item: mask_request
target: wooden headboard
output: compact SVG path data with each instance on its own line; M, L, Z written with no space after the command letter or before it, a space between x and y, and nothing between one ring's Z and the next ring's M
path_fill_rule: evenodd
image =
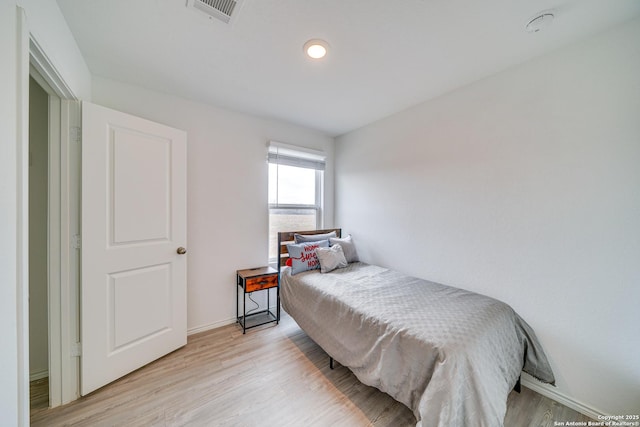
M278 238L279 258L278 271L280 271L280 267L285 265L287 260L289 256L287 245L293 243L295 234L305 235L309 235L322 234L329 233L335 231L338 238L342 237L341 236L341 228L333 228L329 229L300 231L278 232Z

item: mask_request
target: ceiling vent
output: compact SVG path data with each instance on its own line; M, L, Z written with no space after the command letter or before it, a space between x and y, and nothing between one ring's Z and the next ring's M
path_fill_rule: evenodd
M187 7L195 9L208 15L210 19L215 18L226 23L231 23L235 18L239 10L243 0L187 0Z

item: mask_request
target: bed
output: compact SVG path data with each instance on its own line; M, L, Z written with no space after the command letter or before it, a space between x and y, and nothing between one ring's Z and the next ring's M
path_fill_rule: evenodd
M520 374L523 370L544 383L555 384L555 379L543 350L530 326L507 304L486 296L408 276L389 269L354 261L325 274L318 269L292 274L292 267L284 267L289 257L288 249L296 234L304 236L323 235L332 231L340 238L341 229L278 233L280 252L279 274L282 307L298 324L330 357L351 370L360 381L387 393L412 410L417 420L416 427L503 426L508 393L519 383Z

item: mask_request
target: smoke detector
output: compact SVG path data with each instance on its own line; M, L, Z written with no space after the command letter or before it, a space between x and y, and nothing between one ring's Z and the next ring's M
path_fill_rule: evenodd
M234 20L244 0L187 0L187 7L209 15L210 20L214 18L226 23L232 23Z
M538 32L549 27L555 18L554 14L550 11L544 11L546 12L541 12L530 20L526 25L525 28L527 32L534 33Z

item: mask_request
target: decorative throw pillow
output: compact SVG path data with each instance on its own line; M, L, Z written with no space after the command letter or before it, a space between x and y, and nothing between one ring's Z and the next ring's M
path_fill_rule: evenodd
M328 233L322 234L304 235L298 234L294 234L294 242L297 244L307 242L313 242L317 241L326 240L337 237L336 231L333 231Z
M329 244L328 240L322 240L324 241L311 242L296 244L289 244L287 245L289 256L292 261L291 270L291 274L294 275L306 271L320 268L319 260L316 254L316 248L328 248Z
M342 248L346 259L348 263L355 262L359 261L358 255L354 244L351 235L346 236L348 237L342 238L329 238L331 245L339 244Z
M345 258L342 247L338 243L328 248L317 248L316 251L317 256L320 263L321 273L327 273L336 269L337 268L345 268L348 264Z

